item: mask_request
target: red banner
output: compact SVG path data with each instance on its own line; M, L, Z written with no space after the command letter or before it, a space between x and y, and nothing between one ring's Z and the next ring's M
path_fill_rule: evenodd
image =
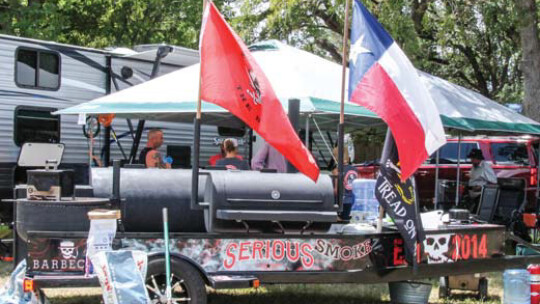
M313 157L303 144L293 128L280 102L265 75L250 53L248 49L226 22L213 3L209 2L204 14L201 35L200 51L201 55L201 96L202 100L221 106L239 118L259 134L273 147L277 150L301 172L316 182L318 178L319 169Z

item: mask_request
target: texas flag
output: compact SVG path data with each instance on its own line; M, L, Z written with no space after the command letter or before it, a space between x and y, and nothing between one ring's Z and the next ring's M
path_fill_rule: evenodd
M398 149L401 171L401 180L403 181L410 177L427 158L446 142L445 135L439 113L429 93L420 80L417 71L392 38L359 0L354 0L353 23L351 33L351 47L349 61L350 74L349 79L349 95L350 101L365 107L374 112L386 122L392 133Z
M212 2L208 2L204 13L200 42L201 64L201 97L204 101L216 104L224 108L243 121L254 130L301 172L316 182L319 175L319 169L314 158L309 151L303 144L291 124L279 100L264 73L240 38L234 32Z

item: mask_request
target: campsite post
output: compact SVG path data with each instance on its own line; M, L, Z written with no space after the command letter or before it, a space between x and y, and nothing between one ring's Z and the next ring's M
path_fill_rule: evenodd
M345 91L345 79L347 66L348 62L347 57L347 45L349 37L349 0L346 0L345 14L344 31L343 41L342 48L342 84L341 91L340 114L338 129L338 178L337 182L338 192L338 204L340 212L343 210L343 163L344 159L343 155L344 149L344 113Z
M298 99L289 99L288 104L288 117L291 124L296 133L298 133L300 117L300 100ZM298 172L298 171L294 165L289 161L287 161L287 173L294 173Z
M461 161L460 163L461 155L461 130L458 134L458 151L457 162L456 171L457 169L456 176L456 183L455 206L457 207L459 204L459 194L460 174L460 167Z
M194 137L193 141L194 143L192 167L192 182L191 205L191 209L198 209L198 193L199 165L200 143L201 114L201 92L202 80L201 73L199 73L199 84L197 106L196 116L194 120ZM204 18L204 12L206 8L207 0L203 0L203 20ZM201 48L200 47L198 52L201 52ZM201 59L202 57L200 53L199 53ZM199 66L202 67L202 64Z
M439 148L436 152L436 167L435 180L434 199L434 206L436 211L438 209L439 193L439 186L438 188L439 180L439 175L440 155L440 150Z

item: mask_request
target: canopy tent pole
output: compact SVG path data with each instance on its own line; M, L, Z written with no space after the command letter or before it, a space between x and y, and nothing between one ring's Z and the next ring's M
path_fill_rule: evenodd
M105 167L109 167L110 163L110 145L111 131L111 127L110 125L105 127L104 138L104 143L103 152L104 150L103 159L103 166Z
M345 94L345 86L347 63L348 63L347 48L349 36L349 0L346 0L345 15L345 20L344 24L342 48L342 80L341 89L340 112L338 131L338 175L337 188L339 212L343 211L343 180L344 170L343 166L344 158L344 116Z
M330 131L327 130L326 132L326 136L327 136L329 141L330 141L331 146L334 147L335 145L333 141L332 135L331 135Z
M135 139L134 135L135 131L133 127L133 125L131 119L127 118L126 121L127 122L130 133L130 135L133 141Z
M321 130L315 118L316 117L313 117L313 121L317 130L321 136L322 140L331 156L335 163L336 162L337 164L337 160L336 160L334 155L333 155L331 146L329 145L324 136L324 135Z
M117 137L116 133L112 127L111 125L111 134L114 140L119 148L124 159L125 160L127 160L128 159L123 148L123 147L119 141L118 137Z
M248 151L248 162L251 166L251 162L253 157L253 129L251 128L250 127L248 133L249 139L249 143L248 141L249 146Z
M134 163L136 158L136 154L138 150L142 135L143 129L144 131L145 120L141 119L138 122L134 140L131 148L129 160L129 163L132 164Z
M438 188L439 178L439 170L440 154L440 150L439 148L436 152L436 163L435 182L434 209L437 210L438 208L438 200L439 196L438 194L439 186Z
M93 159L94 155L94 131L91 130L91 126L89 129L88 135L89 133L89 167L92 167L93 162L94 158ZM99 122L98 123L99 125Z
M309 150L309 143L310 125L309 121L311 117L311 114L309 114L306 116L305 129L305 133L304 131L305 139L305 145ZM310 151L311 153L311 150Z
M116 93L117 92L121 90L119 85L117 81L112 68L112 64L109 64L108 70L109 76L115 88ZM131 120L132 119L127 118L126 121L128 125L132 139L134 139L134 134L133 126ZM126 159L125 154L122 150L122 154L124 155L124 159L125 157ZM118 144L121 149L123 150L121 147L119 142L117 141Z
M327 166L327 168L329 163L328 163L325 156L323 152L316 141L314 136L310 136L310 139L312 144L312 148L314 147L317 151L322 160ZM318 127L317 125L316 124L317 130L318 134L320 135L328 150L331 155L331 151L326 143L324 138L324 134L322 134L322 132ZM316 125L315 117L311 114L309 114L308 119L313 119L313 121Z
M134 153L133 150L134 145L135 147L135 139L133 127L131 120L131 119L127 118L126 121L128 125L132 139L133 140L132 147L129 158L127 157L121 144L118 139L114 130L112 130L113 137L121 151L122 154L125 160L126 159L131 165L133 162L132 155L134 155L136 151L136 149ZM110 65L109 68L109 73L116 91L120 91L121 90L115 77L112 69L112 65ZM138 143L137 141L136 147L138 148ZM152 77L152 75L150 79L154 78Z
M459 194L460 174L460 169L461 149L461 132L459 132L458 135L458 144L457 163L456 190L455 202L455 206L457 207L459 203Z
M104 167L108 167L110 164L110 147L111 127L109 123L109 126L105 126L105 129L103 135L104 136L103 141L103 146L101 155L102 157ZM106 63L108 68L107 71L107 78L108 80L106 84L106 94L111 94L111 80L113 79L112 66L112 57L107 55L106 59Z

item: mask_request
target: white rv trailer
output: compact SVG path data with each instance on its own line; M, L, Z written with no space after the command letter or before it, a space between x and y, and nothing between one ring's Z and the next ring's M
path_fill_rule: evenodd
M0 198L11 198L14 184L25 181L25 172L16 166L21 144L26 141L60 142L65 144L65 151L61 166L76 169L83 178L76 183L87 183L87 170L89 163L89 140L83 135L82 126L78 124L77 117L63 116L51 116L51 112L96 98L150 79L159 45L144 45L130 49L101 50L51 42L5 35L0 36ZM192 144L192 125L186 124L161 122L157 124L152 122L147 122L145 128L158 127L164 129L165 137L164 151L172 146L183 151L189 151ZM173 47L173 52L161 60L159 75L199 62L198 51L178 47ZM215 126L203 126L202 131L202 148L201 163L219 151L215 144L218 134ZM132 134L126 120L115 119L112 127L118 136L125 135L119 140L128 157L132 142ZM98 157L104 144L103 127L95 140L94 152ZM117 159L124 158L116 143L111 143L111 158ZM145 144L143 134L141 146ZM137 125L135 120L133 128Z

